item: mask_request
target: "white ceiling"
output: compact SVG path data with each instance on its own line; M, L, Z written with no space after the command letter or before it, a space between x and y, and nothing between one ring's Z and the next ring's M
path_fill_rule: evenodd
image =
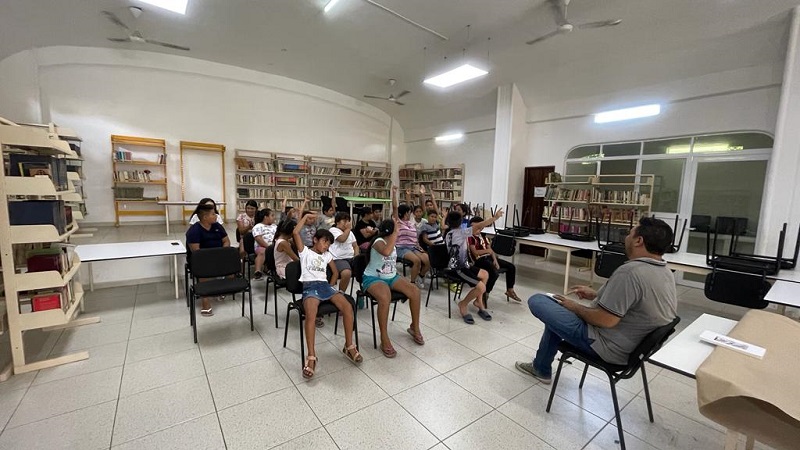
M164 11L135 0L0 0L0 59L25 49L54 45L68 45L130 48L177 54L278 74L316 84L359 98L364 94L383 95L409 89L405 107L378 100L366 100L397 118L405 129L418 129L494 114L496 86L515 81L529 106L548 104L750 66L779 63L783 59L787 11L800 0L572 0L569 9L570 20L577 23L613 18L623 18L623 24L613 28L577 31L530 47L523 42L555 29L553 18L544 0L376 0L386 6L451 38L445 42L396 18L362 0L342 0L329 15L321 12L328 0L190 0L186 17ZM465 58L491 70L490 76L446 90L433 89L421 84L422 79L460 62ZM149 38L192 47L189 54L156 46L112 43L106 37L124 37L124 32L100 15L101 10L110 10ZM142 6L146 12L136 21L126 8L130 5ZM389 77L399 80L394 87L387 86Z

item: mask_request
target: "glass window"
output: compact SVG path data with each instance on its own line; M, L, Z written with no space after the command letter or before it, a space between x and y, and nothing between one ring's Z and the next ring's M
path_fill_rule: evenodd
M601 152L599 144L594 146L584 146L573 148L568 154L567 159L593 158L599 157Z
M629 160L603 160L600 167L600 175L617 175L636 174L637 159L631 159ZM600 180L601 182L608 183L631 183L635 182L635 177L608 177L610 178Z
M566 175L596 175L597 171L597 162L572 162L566 164Z
M772 137L762 133L730 133L723 134L700 136L696 137L693 149L694 153L722 152L756 149L772 149L774 141Z
M631 142L633 143L612 144L602 145L602 151L603 157L632 156L640 156L641 142Z
M691 138L686 138L666 139L662 140L644 141L643 152L644 155L671 154L678 154L689 153L691 144Z
M654 174L654 179L651 211L660 212L678 213L679 202L681 191L682 178L684 170L685 159L668 159L646 160L642 161L641 174Z

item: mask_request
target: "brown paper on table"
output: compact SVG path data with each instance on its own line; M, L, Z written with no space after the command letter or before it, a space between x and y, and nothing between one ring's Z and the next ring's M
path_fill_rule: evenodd
M728 336L766 348L766 354L762 360L718 346L696 371L698 404L701 414L726 428L746 435L777 449L800 449L800 323L777 314L751 309L731 331Z

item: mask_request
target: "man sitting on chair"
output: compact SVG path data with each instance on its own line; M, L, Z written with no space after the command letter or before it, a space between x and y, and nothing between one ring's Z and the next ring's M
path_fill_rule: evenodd
M516 362L517 369L547 384L551 382L552 365L560 342L566 341L585 353L598 356L608 363L623 365L627 364L629 355L647 334L659 327L670 323L676 316L677 303L675 282L673 274L662 257L672 241L672 230L664 221L653 218L642 218L625 238L625 247L628 260L614 272L605 285L596 291L586 286L573 286L569 293L575 293L580 299L593 300L589 307L562 295L535 294L528 301L530 311L546 325L537 351L532 363Z

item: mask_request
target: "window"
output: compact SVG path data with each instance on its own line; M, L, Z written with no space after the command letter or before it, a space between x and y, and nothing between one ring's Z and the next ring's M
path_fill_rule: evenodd
M691 146L691 138L687 137L688 138L667 139L663 140L645 141L643 147L643 155L649 155L667 154L676 153L689 153ZM685 151L676 151L685 148Z
M567 163L565 175L597 175L597 162L576 162L574 163Z
M633 156L639 156L642 143L640 142L632 142L634 143L611 144L602 145L602 153L603 157Z
M653 196L651 210L657 212L678 213L680 195L684 169L685 159L655 159L642 161L641 174L654 174Z
M568 154L567 158L570 159L593 158L600 157L601 151L599 144L594 146L584 146L573 148Z
M696 153L721 152L725 152L758 149L772 149L774 141L773 138L763 133L728 133L726 134L721 134L700 136L696 137L692 150Z

